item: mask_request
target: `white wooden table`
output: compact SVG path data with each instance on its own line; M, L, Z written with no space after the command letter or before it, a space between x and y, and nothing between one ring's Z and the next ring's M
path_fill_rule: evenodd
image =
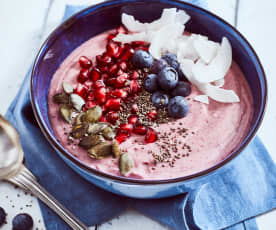
M1 81L0 88L0 113L4 114L15 95L33 59L44 39L54 27L58 25L64 12L65 0L0 0L0 7L0 76ZM276 20L276 4L275 0L268 0L264 1L254 0L208 0L210 10L237 27L245 36L254 47L262 62L268 78L269 90L269 100L266 115L262 126L258 134L262 139L271 154L272 158L276 161L276 144L275 139L276 115L276 80L275 56L276 50L276 33L273 25ZM26 212L32 215L35 222L35 226L39 229L45 229L38 204L35 198L8 184L0 183L0 206L4 207L8 213L8 224L0 229L7 230L11 229L11 221L14 216L20 212ZM116 218L99 226L92 226L91 229L108 230L113 230L117 229L124 230L133 230L144 229L155 230L169 229L134 211L130 210ZM257 218L258 227L262 230L271 230L276 228L276 210ZM67 0L67 3L72 3L76 4L87 3L87 0L78 0L80 1ZM91 3L98 2L98 0L94 0L89 2Z

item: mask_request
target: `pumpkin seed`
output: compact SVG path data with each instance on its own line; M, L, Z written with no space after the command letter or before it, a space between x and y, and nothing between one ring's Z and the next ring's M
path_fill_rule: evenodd
M59 109L60 114L63 119L70 124L72 119L72 109L69 105L65 104L62 104Z
M58 93L53 96L53 101L58 104L69 104L70 102L70 100L69 95L68 95L65 93Z
M87 132L88 128L88 124L86 123L84 123L80 125L73 126L72 130L71 135L76 139L83 137Z
M119 144L117 140L114 140L112 143L112 153L115 158L118 158L119 157L121 152L120 149Z
M70 97L72 103L74 108L78 111L81 111L82 107L85 103L84 99L78 95L76 94L71 94Z
M86 111L85 116L85 121L91 123L97 122L100 118L102 115L102 110L100 106L96 106Z
M121 155L119 161L119 165L120 173L124 176L131 170L132 166L132 161L128 154L126 153L125 153Z
M78 125L82 124L82 121L83 123L85 113L83 112L82 112L78 114L75 119L74 125Z
M74 88L73 87L70 83L66 82L63 82L62 85L63 89L65 93L69 94L73 93Z
M96 159L100 159L110 156L112 153L112 144L111 144L107 142L103 142L94 146L88 150L88 153L90 157Z
M106 123L102 122L97 122L99 123L95 123L91 124L90 122L88 129L88 133L91 134L97 134L105 129L108 125Z
M89 136L83 137L79 144L82 147L86 149L88 149L94 146L103 142L104 142L104 138L100 135L91 135Z
M115 134L112 128L108 126L109 127L104 128L102 132L103 135L106 139L111 140L114 138L115 138Z

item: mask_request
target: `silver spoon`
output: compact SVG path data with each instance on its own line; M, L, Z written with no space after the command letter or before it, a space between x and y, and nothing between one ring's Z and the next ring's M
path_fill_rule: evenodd
M40 199L54 211L74 230L89 230L86 226L64 207L52 196L38 183L34 175L24 166L23 161L24 155L20 141L19 136L15 128L4 118L0 114L0 181L3 180L10 182L32 193Z

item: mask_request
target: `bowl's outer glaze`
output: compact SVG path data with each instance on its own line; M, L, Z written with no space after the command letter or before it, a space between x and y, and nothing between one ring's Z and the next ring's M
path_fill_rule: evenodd
M41 129L48 140L58 153L65 161L69 165L82 176L91 182L109 191L122 195L139 198L155 198L166 197L186 192L197 187L201 184L206 183L206 175L214 172L218 173L222 170L217 170L240 153L254 136L262 120L266 104L267 90L266 79L263 69L257 56L252 48L239 32L223 20L212 14L204 10L189 4L178 1L166 0L142 0L138 1L132 0L116 0L106 2L90 7L71 17L56 29L48 38L43 45L37 57L33 68L31 84L31 99L34 112ZM193 175L185 177L166 180L162 180L148 181L136 179L124 178L105 174L90 168L74 157L59 144L55 138L48 115L47 100L48 91L52 77L59 66L68 55L76 48L84 42L94 36L107 30L117 27L121 22L121 13L125 12L130 14L142 21L150 21L159 18L163 9L174 7L183 9L191 16L191 20L186 24L186 30L195 33L199 33L207 36L214 41L220 42L223 36L227 37L230 41L232 45L233 57L239 65L247 79L253 93L254 107L254 114L251 125L250 131L240 146L237 147L229 157L222 162L211 168Z

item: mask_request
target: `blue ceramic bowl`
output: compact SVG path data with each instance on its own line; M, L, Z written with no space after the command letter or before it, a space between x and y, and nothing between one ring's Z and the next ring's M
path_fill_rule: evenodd
M98 186L113 193L136 198L156 198L167 197L187 192L193 189L197 188L211 178L210 175L214 173L220 173L224 166L243 151L243 150L253 138L262 120L266 104L267 90L266 80L264 72L260 62L256 54L250 45L242 35L234 28L223 20L207 11L192 5L180 1L166 0L142 0L138 1L132 0L114 0L93 6L82 11L71 17L61 25L50 35L41 48L38 54L33 68L31 82L31 97L34 113L42 131L50 143L56 150L57 154L73 169L89 181ZM187 26L187 30L196 33L207 35L210 39L220 42L222 37L225 36L231 41L233 52L233 57L239 65L246 77L251 88L254 99L254 115L251 124L250 130L244 140L233 152L229 157L211 168L189 176L179 178L164 180L143 180L126 178L105 174L89 167L80 161L63 148L55 138L48 115L47 100L47 96L51 80L56 70L66 57L76 48L84 42L94 36L107 30L117 27L121 21L121 13L125 12L130 14L142 21L150 21L159 18L163 9L175 7L184 10L192 17ZM46 55L51 56L51 58L45 58Z

